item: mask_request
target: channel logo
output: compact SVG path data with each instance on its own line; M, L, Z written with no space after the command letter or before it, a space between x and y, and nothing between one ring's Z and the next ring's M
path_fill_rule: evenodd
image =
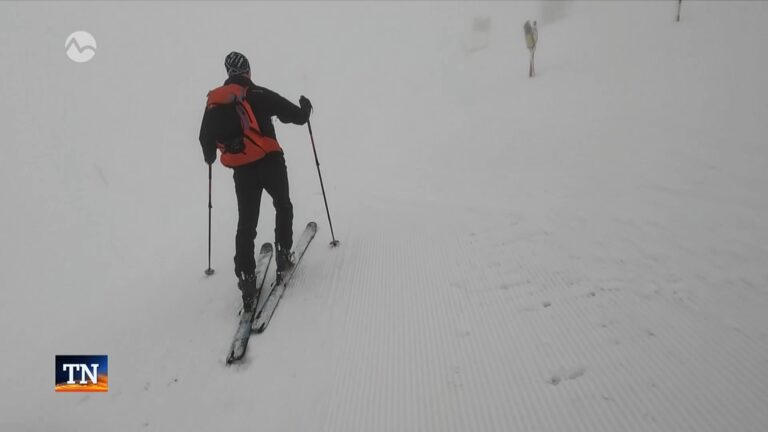
M109 388L108 381L108 355L56 355L55 360L56 369L55 374L55 392L107 392Z
M75 31L66 38L65 43L65 49L68 57L73 61L79 63L84 63L89 61L95 56L97 47L95 38L88 31Z

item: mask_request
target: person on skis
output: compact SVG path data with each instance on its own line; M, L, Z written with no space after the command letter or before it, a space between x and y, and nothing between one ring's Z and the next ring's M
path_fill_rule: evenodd
M277 93L254 84L251 80L249 60L242 53L232 52L225 57L225 66L228 77L223 85L209 92L199 135L205 162L210 165L216 161L217 149L221 151L221 164L232 169L238 208L238 220L235 244L234 269L242 295L245 310L252 308L260 295L256 286L254 243L257 231L262 192L264 189L271 196L276 213L275 226L275 239L276 261L278 277L294 265L294 258L291 252L293 240L293 208L290 198L286 164L283 151L276 138L272 117L276 116L282 123L306 124L312 111L311 101L302 95L298 107Z

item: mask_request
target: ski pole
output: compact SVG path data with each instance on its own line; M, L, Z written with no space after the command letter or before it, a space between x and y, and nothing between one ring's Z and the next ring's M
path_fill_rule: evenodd
M212 201L212 164L209 164L209 172L208 176L209 180L209 189L208 212L208 267L205 271L205 274L209 276L214 274L214 269L211 268L211 223Z
M329 210L321 173L314 140L311 125L311 123L308 119L307 122L308 128L311 141L320 183L325 205L327 216L329 221L329 225L332 237L332 241L330 243L331 246L334 247L338 246L340 242L335 237L332 225L331 218Z

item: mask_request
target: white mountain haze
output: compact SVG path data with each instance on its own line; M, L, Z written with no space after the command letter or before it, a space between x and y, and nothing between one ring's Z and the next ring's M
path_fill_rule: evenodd
M663 1L483 2L0 2L0 203L0 342L0 432L181 431L586 431L764 431L768 422L768 102L768 3L752 1L683 1L679 23L676 0ZM237 210L231 171L216 162L213 169L212 276L207 277L208 171L197 139L207 92L225 81L224 57L232 50L249 56L254 81L297 103L301 94L313 101L312 127L338 246L330 249L331 237L307 127L274 122L288 164L296 236L309 220L320 227L264 334L252 334L243 362L225 365L241 302L232 263ZM54 357L66 354L109 355L108 393L54 393ZM76 29L91 32L99 46L88 63L68 59L64 42ZM256 244L273 241L274 209L265 195ZM539 23L534 78L528 78L530 56L522 28L527 19Z

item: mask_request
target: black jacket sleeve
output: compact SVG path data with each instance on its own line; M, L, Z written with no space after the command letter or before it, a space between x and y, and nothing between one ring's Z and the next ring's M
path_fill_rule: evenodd
M212 110L206 110L204 113L200 130L199 139L206 163L211 164L216 161L216 139L212 132Z
M258 91L266 103L264 105L269 107L270 111L269 115L277 116L280 121L284 123L291 123L299 125L305 124L309 118L310 114L310 110L305 110L294 104L277 93L261 87L257 87Z

